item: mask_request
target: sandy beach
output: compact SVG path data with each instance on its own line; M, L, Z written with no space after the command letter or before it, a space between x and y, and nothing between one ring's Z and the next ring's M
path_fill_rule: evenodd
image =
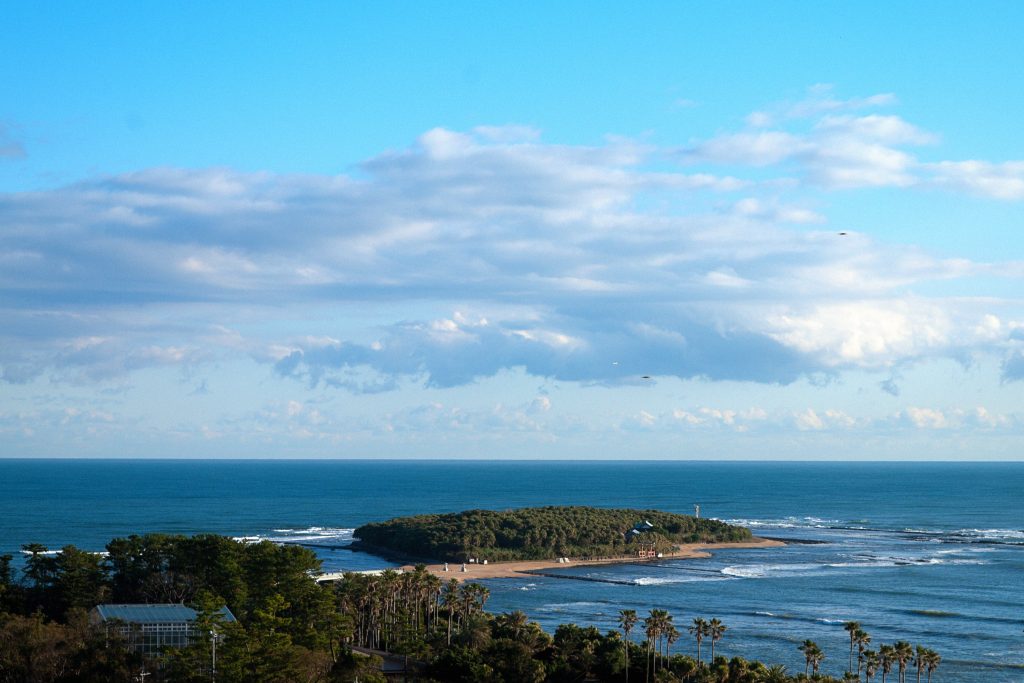
M526 572L594 565L648 562L653 562L676 559L689 559L707 557L711 555L711 551L722 548L760 548L785 546L785 543L776 540L756 538L750 542L682 544L677 552L664 554L661 558L642 559L628 556L590 560L575 560L571 558L568 563L560 563L556 560L497 562L485 564L467 564L465 572L461 571L461 564L450 563L446 572L444 564L429 564L426 569L433 574L445 580L453 578L459 581L499 578L512 578L525 576ZM413 565L404 565L401 570L408 571L413 570Z

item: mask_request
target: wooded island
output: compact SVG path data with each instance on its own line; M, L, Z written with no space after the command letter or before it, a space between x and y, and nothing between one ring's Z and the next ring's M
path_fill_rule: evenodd
M745 542L753 538L749 529L714 520L654 510L614 509L574 506L550 506L501 511L473 510L455 513L419 515L363 525L354 531L361 548L373 552L385 551L420 558L463 563L471 559L497 561L547 560L565 556L580 559L629 555L642 546L661 552L672 552L679 543Z

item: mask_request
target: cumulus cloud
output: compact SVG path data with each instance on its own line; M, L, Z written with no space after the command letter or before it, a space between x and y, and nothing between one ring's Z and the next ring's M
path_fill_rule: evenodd
M819 86L811 89L806 99L800 102L775 106L773 111L757 111L747 117L747 130L723 133L711 139L700 141L680 150L678 157L688 163L761 167L778 167L798 171L811 183L834 189L883 186L905 187L919 183L917 158L902 148L932 144L937 137L895 115L863 113L863 110L893 105L896 99L890 94L879 94L863 98L839 99L833 96L829 86Z
M982 161L968 160L966 161L944 161L924 166L932 175L932 182L938 185L973 194L1005 200L1024 200L1024 162L1019 161L1000 163L993 163Z
M6 323L0 334L0 373L7 382L27 382L46 373L59 381L105 381L147 367L189 367L224 357L245 356L305 383L367 393L390 391L409 378L439 388L463 385L513 367L538 376L588 383L634 382L644 375L787 384L805 375L854 368L892 368L917 359L1006 350L1021 305L1014 300L931 298L913 291L932 282L984 276L1020 280L1021 267L937 258L914 248L880 245L861 232L838 238L819 209L785 195L785 184L716 173L664 169L665 150L618 138L593 146L547 144L535 129L511 126L429 130L407 148L380 153L349 175L323 176L161 168L93 179L54 189L0 195L0 304ZM961 188L967 175L1013 177L1016 166L926 168L904 148L934 143L934 138L901 118L861 111L893 103L889 95L844 102L821 90L811 104L766 113L749 129L695 144L684 154L693 162L760 166L780 181L795 167L816 183L832 188L918 184L928 175ZM1012 354L1004 367L1004 379L1024 376ZM374 310L372 324L349 319L352 309ZM805 130L771 129L779 121L805 125Z
M898 422L920 430L977 430L986 431L1016 429L1022 425L1021 415L994 412L984 406L966 407L957 406L944 408L921 406L911 406L895 415Z
M1024 200L1024 161L947 160L925 161L908 149L938 143L938 137L895 115L865 114L862 110L893 105L896 99L888 94L843 100L832 97L830 89L817 89L805 101L780 107L775 112L757 111L747 117L747 130L723 133L713 138L697 142L679 151L678 158L688 163L758 167L781 167L799 172L807 182L833 189L869 187L937 187L1007 201Z

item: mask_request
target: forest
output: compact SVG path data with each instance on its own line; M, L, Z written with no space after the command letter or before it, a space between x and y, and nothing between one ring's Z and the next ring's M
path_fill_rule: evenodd
M126 683L130 682L311 683L383 683L382 660L375 652L402 655L414 680L424 683L568 683L572 682L787 683L791 681L874 681L876 676L902 682L912 673L929 682L942 659L934 650L902 641L871 648L871 637L855 622L848 622L849 652L827 653L807 639L793 651L805 664L804 671L789 672L784 665L768 665L728 655L728 627L718 619L695 616L687 623L656 607L645 617L629 609L618 610L618 628L603 633L593 626L562 624L549 634L520 611L493 615L485 610L490 591L482 584L443 581L420 565L410 572L386 571L380 576L349 573L340 582L316 583L321 564L312 551L296 546L241 542L211 534L189 537L152 534L112 540L105 556L68 546L54 553L39 544L25 545L25 566L15 569L10 555L0 556L0 683ZM185 603L197 611L198 636L191 645L146 659L130 652L116 634L90 624L86 612L98 603ZM226 623L219 610L226 605L239 621ZM824 668L842 672L839 679L825 673Z
M679 543L747 541L752 538L750 530L715 520L653 510L611 509L576 506L550 506L503 511L473 510L455 513L411 516L361 526L354 532L362 547L433 561L465 562L471 559L498 561L554 559L562 556L584 559L628 555L635 540L653 543L659 551L670 551ZM638 524L643 526L643 534L629 534Z

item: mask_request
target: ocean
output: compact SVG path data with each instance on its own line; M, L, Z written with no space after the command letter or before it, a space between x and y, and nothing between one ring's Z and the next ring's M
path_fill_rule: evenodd
M842 622L856 619L872 637L872 647L902 639L936 649L944 658L932 681L1024 683L1024 463L617 462L46 460L0 459L0 552L18 556L20 545L36 541L54 549L70 544L99 552L110 538L143 532L208 533L315 545L327 571L389 567L382 559L345 549L359 524L407 514L549 505L653 508L690 514L698 503L703 516L744 524L760 535L796 541L782 548L717 551L708 559L560 569L564 578L488 579L490 612L522 610L549 631L565 621L613 629L619 609L667 609L682 632L694 617L719 618L729 627L716 652L785 665L792 673L803 671L804 661L797 647L805 638L815 640L827 655L821 671L838 675L846 668L850 643ZM674 650L695 653L695 643L684 635Z

